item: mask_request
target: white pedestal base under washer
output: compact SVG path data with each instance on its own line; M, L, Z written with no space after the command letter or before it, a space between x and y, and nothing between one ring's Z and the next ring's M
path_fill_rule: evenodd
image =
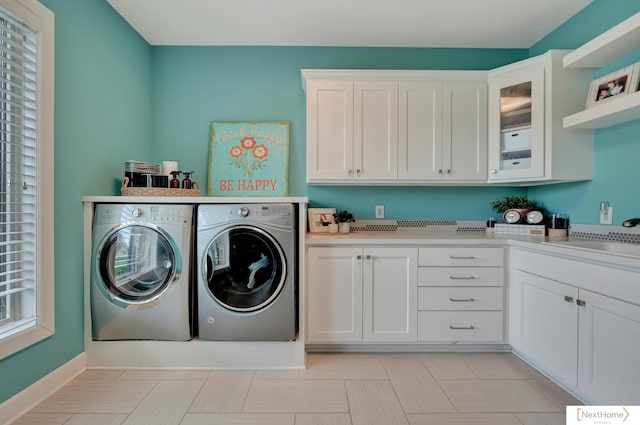
M193 242L193 205L158 205L96 204L92 235L92 267L90 293L93 340L155 340L186 341L192 339L194 286L190 281L190 265Z
M198 205L196 232L197 243L198 333L200 339L219 341L279 341L296 340L296 271L297 267L296 236L297 215L293 204L227 204L221 205Z

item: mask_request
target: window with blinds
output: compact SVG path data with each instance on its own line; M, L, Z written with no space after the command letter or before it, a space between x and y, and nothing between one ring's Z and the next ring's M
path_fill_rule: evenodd
M36 146L36 33L33 28L16 21L5 13L0 19L0 226L0 324L3 328L17 328L35 321L36 314L35 295L35 275L36 217L35 212L36 171L37 165Z
M53 224L53 197L52 190L53 170L52 103L53 69L53 14L35 0L0 0L0 358L53 334L53 276L44 276L53 272L53 231L46 228ZM43 50L50 50L49 55L43 55Z

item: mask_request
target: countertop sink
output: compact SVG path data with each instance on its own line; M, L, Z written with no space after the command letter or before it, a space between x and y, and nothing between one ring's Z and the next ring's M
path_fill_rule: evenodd
M593 251L604 252L612 254L618 254L637 257L640 257L640 244L631 244L606 241L588 240L564 240L562 241L554 241L542 242L543 244L574 248Z

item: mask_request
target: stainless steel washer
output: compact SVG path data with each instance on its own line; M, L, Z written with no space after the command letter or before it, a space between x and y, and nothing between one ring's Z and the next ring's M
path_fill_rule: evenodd
M224 205L198 205L196 232L197 243L198 335L202 340L249 341L274 341L295 340L296 332L297 255L296 250L296 207L291 204L224 204Z
M193 339L193 286L190 281L190 265L193 242L193 205L97 204L95 210L92 237L93 244L90 294L93 340L160 340L183 341Z

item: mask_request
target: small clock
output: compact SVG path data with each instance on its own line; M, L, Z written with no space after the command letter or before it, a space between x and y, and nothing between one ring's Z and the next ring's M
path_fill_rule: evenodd
M544 217L544 216L541 211L533 210L527 213L526 217L526 221L530 224L539 224L543 221Z
M510 209L505 211L503 217L506 223L513 224L520 222L523 218L519 210L514 209Z

